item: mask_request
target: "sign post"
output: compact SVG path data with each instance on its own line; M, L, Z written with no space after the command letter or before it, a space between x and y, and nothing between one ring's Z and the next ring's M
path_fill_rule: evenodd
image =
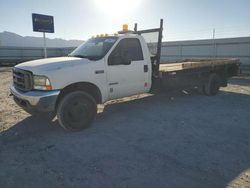
M34 32L43 32L44 50L44 58L47 58L47 52L46 37L45 33L54 33L54 21L53 16L37 14L33 13L32 15L33 29Z
M46 36L44 31L43 33L44 47L44 58L47 58L47 53L46 40Z

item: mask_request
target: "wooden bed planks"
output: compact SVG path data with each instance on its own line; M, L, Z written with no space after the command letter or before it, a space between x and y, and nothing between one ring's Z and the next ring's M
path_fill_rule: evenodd
M187 69L191 69L203 67L207 67L212 66L212 67L220 65L233 64L240 64L240 63L239 59L194 59L190 60L186 60L178 62L173 63L169 63L163 62L160 64L160 71L163 72L167 72L178 71Z

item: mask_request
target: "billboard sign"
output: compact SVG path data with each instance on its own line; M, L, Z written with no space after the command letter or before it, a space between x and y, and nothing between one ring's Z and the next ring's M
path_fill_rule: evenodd
M54 33L54 21L53 16L37 14L33 13L32 15L33 29L34 32L39 32L50 33Z

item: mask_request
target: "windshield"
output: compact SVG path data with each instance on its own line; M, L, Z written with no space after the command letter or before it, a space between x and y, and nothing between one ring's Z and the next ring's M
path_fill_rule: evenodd
M77 48L71 53L68 55L70 56L83 58L87 58L91 60L98 60L104 57L114 44L117 40L118 37L97 37L99 38L94 38L90 39Z

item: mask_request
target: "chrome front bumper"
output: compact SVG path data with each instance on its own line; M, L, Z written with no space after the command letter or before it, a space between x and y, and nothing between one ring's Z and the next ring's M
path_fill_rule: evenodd
M44 92L46 91L35 91L23 92L19 90L17 90L12 84L9 91L13 94L15 102L21 107L28 111L40 111L44 112L51 111L55 110L55 107L58 94L59 96L60 91L59 90Z

